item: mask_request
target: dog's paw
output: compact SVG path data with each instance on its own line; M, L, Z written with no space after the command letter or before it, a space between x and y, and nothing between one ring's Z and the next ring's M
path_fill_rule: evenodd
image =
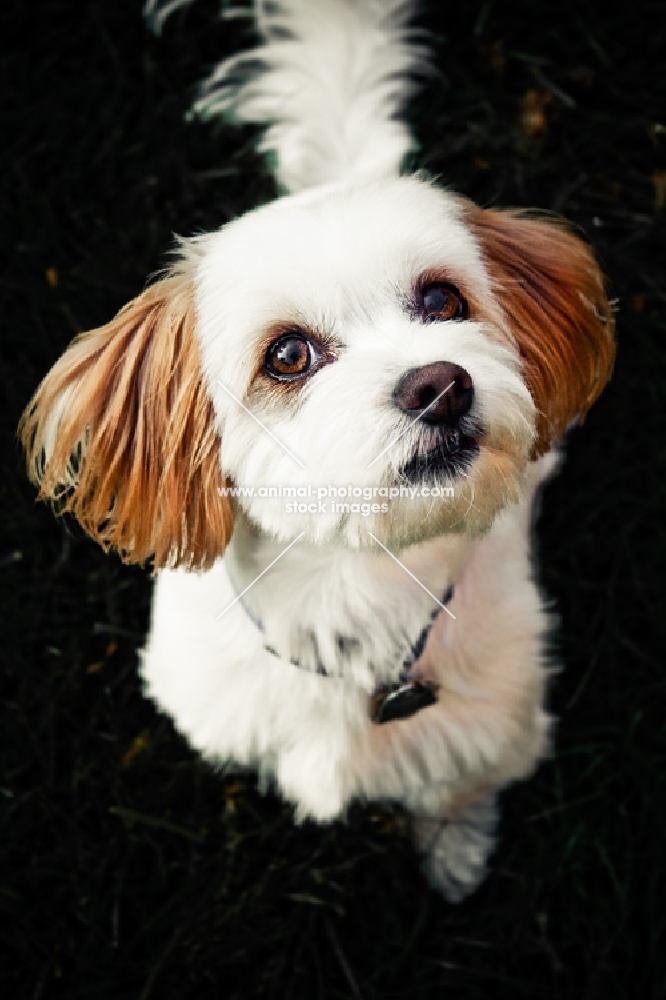
M473 803L453 819L436 821L429 818L415 820L415 834L417 844L424 853L423 870L431 886L449 902L459 903L478 888L486 876L488 867L487 863L495 845L498 820L497 796L487 795Z
M300 822L310 819L320 823L332 822L341 815L345 806L345 799L338 760L332 748L323 747L320 753L317 747L299 745L281 754L277 762L276 777L282 795L295 805L295 821Z

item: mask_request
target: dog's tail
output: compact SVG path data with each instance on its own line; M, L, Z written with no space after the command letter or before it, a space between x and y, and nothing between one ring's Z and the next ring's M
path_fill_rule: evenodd
M255 0L254 11L260 46L223 60L204 83L194 111L205 116L223 115L239 122L267 126L259 148L270 155L276 180L291 194L316 185L359 177L396 175L414 144L410 131L400 117L420 78L430 71L429 53L423 33L413 27L415 0ZM146 11L159 29L160 15L190 0L148 0Z

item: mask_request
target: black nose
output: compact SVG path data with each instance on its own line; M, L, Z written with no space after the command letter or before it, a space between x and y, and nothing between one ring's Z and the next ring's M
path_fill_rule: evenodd
M407 414L420 419L428 424L455 427L463 416L470 411L474 394L472 378L467 371L458 365L448 362L436 362L408 372L400 379L394 391L394 401Z

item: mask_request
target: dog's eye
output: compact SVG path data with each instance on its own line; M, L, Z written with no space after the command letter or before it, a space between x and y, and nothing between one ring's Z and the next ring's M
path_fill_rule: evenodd
M467 303L460 293L454 286L439 282L434 282L424 286L420 292L420 302L422 317L427 321L442 321L467 318Z
M307 373L316 359L316 355L313 346L304 336L294 333L289 333L278 338L269 348L266 354L265 363L266 370L271 376L284 380L295 379Z

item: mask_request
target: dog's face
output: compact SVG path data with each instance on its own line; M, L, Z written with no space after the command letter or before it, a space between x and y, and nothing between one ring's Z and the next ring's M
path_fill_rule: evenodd
M184 243L184 264L135 300L108 326L77 339L44 382L24 417L23 436L43 495L60 498L90 533L134 562L154 556L157 565L206 566L223 551L232 529L233 503L219 495L225 484L247 487L453 487L453 498L392 501L387 512L285 511L285 499L236 498L251 520L276 538L289 539L302 532L313 543L371 546L370 533L395 548L449 532L479 533L488 528L499 511L519 495L527 462L559 439L570 421L586 412L609 376L613 355L612 322L599 271L584 243L556 224L478 208L414 177L343 189L325 189L282 199L233 222L219 232Z
M222 468L236 484L255 486L375 487L453 485L454 497L390 500L388 512L332 512L332 504L286 515L284 499L240 499L253 521L272 534L287 539L304 530L309 540L372 545L368 532L397 547L448 531L479 532L516 492L535 437L535 406L521 376L517 351L495 302L479 246L454 200L419 182L401 181L348 192L338 191L286 199L243 218L206 240L197 280L197 314L202 356L220 431ZM240 399L292 453L283 450L235 401Z

